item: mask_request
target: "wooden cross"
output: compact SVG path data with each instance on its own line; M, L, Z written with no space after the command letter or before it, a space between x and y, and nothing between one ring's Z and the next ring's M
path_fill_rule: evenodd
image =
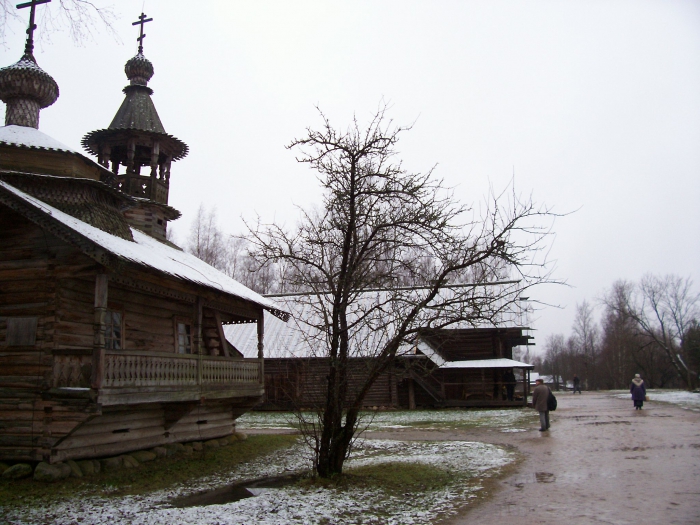
M144 24L148 22L153 21L153 18L146 18L146 14L142 13L141 14L138 21L132 23L133 26L140 25L140 35L137 39L138 43L139 41L138 53L143 53L143 40L146 36L143 31L144 31Z
M35 23L35 9L37 5L44 4L49 2L52 0L31 0L31 1L24 3L16 5L16 9L21 9L25 8L30 7L30 17L29 24L28 28L26 32L28 36L25 47L25 54L32 55L34 46L33 43L33 32L37 27Z

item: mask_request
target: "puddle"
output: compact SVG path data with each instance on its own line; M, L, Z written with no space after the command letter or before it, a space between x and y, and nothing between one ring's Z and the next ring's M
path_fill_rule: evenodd
M199 506L217 505L235 502L243 499L257 496L266 492L270 489L275 489L284 487L292 484L298 481L302 476L298 474L293 475L264 478L239 483L221 488L173 499L170 503L173 508L183 508Z
M535 475L536 481L539 483L553 483L556 479L555 475L553 473L545 472L536 472Z

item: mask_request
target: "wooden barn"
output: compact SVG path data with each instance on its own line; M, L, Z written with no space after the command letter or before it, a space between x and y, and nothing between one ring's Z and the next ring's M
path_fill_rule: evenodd
M527 378L534 365L512 360L513 347L532 344L526 328L520 327L494 328L424 330L414 346L404 348L392 367L381 375L370 390L364 401L365 407L402 408L505 406L525 406L529 389ZM328 358L316 356L314 349L306 348L308 339L303 334L304 329L294 323L282 323L267 315L266 328L265 393L264 402L256 409L281 410L317 407L323 405L329 364ZM245 355L251 355L255 350L255 334L251 328L242 325L226 327L225 332L229 341ZM358 356L349 359L350 375L349 390L357 389L372 366L371 358ZM513 386L512 400L508 400L508 382ZM295 307L287 304L293 312Z
M98 162L38 131L39 111L58 99L58 85L37 65L32 53L30 30L24 56L17 63L0 70L0 97L7 105L5 126L0 129L0 460L58 462L66 459L107 456L164 444L227 436L234 432L236 418L263 399L263 312L287 319L273 303L166 241L167 222L180 216L168 203L171 163L187 154L187 146L165 132L147 86L154 69L141 50L124 68L130 83L124 90L126 97L109 128L86 135L83 146L98 157ZM224 338L223 327L234 322L254 324L258 353L246 359Z

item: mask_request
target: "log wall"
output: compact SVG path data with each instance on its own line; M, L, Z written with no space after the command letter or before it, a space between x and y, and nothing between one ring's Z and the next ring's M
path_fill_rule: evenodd
M58 344L68 345L68 340L57 335L57 297L61 278L94 270L96 266L92 261L61 241L10 210L3 208L0 212L0 458L21 460L40 460L47 456L53 443L70 432L72 428L89 418L93 411L88 400L82 398L50 399L44 394L51 389L53 378L53 352ZM16 346L8 335L8 326L17 318L36 318L35 342L31 345Z
M250 398L231 403L230 401L196 406L192 404L172 405L157 404L106 408L102 413L84 424L54 448L50 461L55 462L73 459L110 456L172 443L206 440L228 436L235 431L235 420L257 402L259 398ZM171 422L177 418L177 422Z
M97 392L90 384L95 342L95 276L104 269L80 251L5 207L0 207L0 459L12 461L55 461L75 457L91 457L150 447L160 444L224 436L233 432L236 418L260 400L259 365L238 361L209 363L214 357L202 362L201 380L209 386L185 405L196 412L181 411L177 395L156 400L161 404L147 404L126 398L122 405L104 407L98 403ZM230 322L239 314L253 319L259 314L246 303L210 292L203 293L207 301L224 310L221 314L197 300L197 291L191 286L166 279L154 272L130 271L109 278L107 308L123 313L124 353L175 353L175 322L179 319L191 323L194 331L199 307L204 314L202 350L209 355L222 355L224 351L217 325L222 315ZM213 398L197 409L203 395ZM113 424L119 425L128 431L114 432ZM233 392L241 384L241 393Z
M297 359L265 359L265 399L260 409L276 409L313 408L322 406L326 398L327 388L327 377L329 370L329 361L325 358ZM363 407L398 407L397 388L393 373L387 371L378 378L364 399ZM349 391L351 396L360 388L372 361L359 358L349 360Z

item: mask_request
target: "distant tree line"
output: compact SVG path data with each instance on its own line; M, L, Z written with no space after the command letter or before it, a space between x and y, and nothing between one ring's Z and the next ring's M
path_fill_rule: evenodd
M607 290L595 305L603 309L600 324L594 320L594 307L586 301L578 305L571 333L568 337L563 334L550 335L545 342L545 353L533 360L538 370L554 376L555 382L571 380L575 373L579 376L584 387L590 389L619 389L627 387L635 373L640 373L649 386L655 388L685 388L691 390L700 387L700 294L693 290L692 280L674 275L647 275L638 282L618 280Z

